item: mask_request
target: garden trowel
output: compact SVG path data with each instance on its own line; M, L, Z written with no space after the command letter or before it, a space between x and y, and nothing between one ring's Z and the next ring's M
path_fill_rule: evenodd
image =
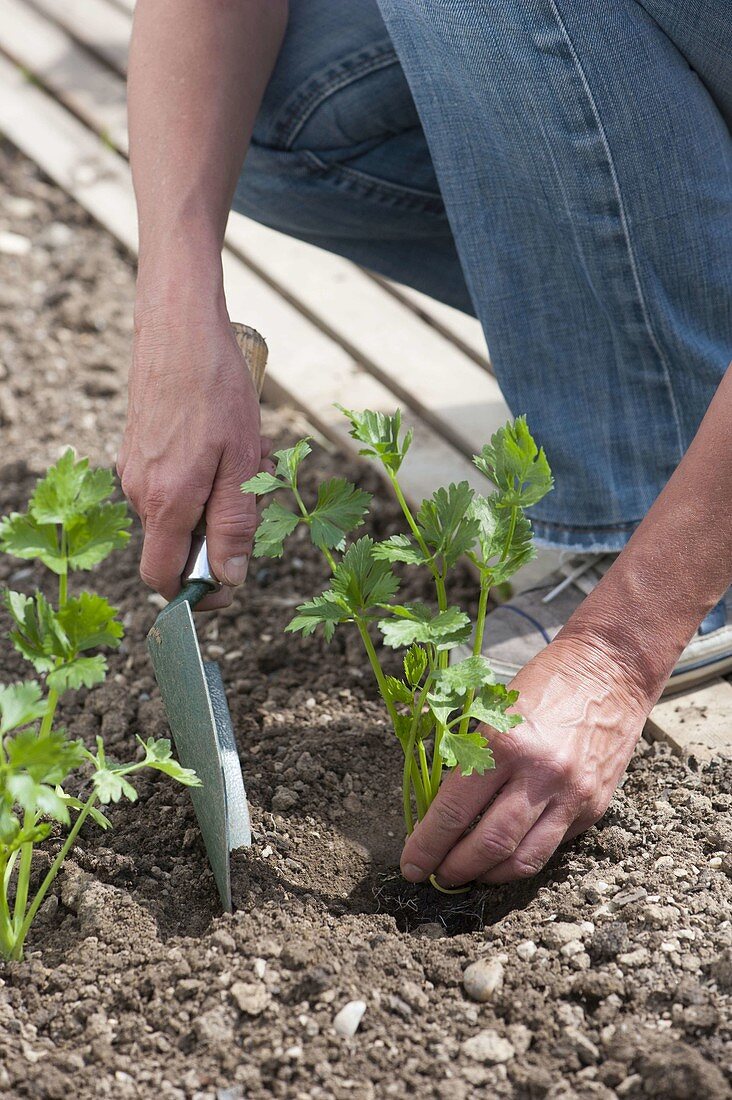
M195 811L223 907L228 912L232 911L230 851L251 844L250 818L242 774L220 668L216 662L203 661L191 611L208 594L221 587L209 568L205 536L198 538L184 578L182 590L160 613L148 635L148 646L179 759L182 765L194 769L203 785L190 789ZM264 378L268 348L263 338L253 329L235 324L233 328L259 394Z

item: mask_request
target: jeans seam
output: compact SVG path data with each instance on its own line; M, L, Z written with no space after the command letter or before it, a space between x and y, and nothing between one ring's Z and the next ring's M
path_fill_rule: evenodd
M554 0L549 0L550 7L577 71L594 117L606 156L620 216L620 222L625 242L633 280L646 331L661 365L677 436L679 462L684 455L683 436L680 418L671 378L670 366L652 325L650 315L641 282L631 237L630 228L619 180L608 138L591 88L585 72L570 35Z
M366 194L378 196L380 194L386 199L410 200L410 205L424 213L444 217L445 213L441 195L386 181L338 163L327 163L310 150L304 150L299 153L306 162L317 169L319 173L329 173L342 178L345 183L359 186Z
M333 94L375 72L399 64L395 51L391 47L380 49L375 55L365 58L359 64L345 65L345 61L340 61L342 71L321 83L314 80L312 90L300 90L294 97L292 102L285 107L282 118L275 124L274 131L285 150L290 150L301 131L317 109Z

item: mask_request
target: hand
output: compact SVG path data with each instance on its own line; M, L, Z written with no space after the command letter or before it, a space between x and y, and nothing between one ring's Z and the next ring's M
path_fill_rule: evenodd
M140 573L144 582L170 600L180 589L180 580L189 555L192 533L205 514L209 561L214 574L227 588L203 601L199 608L223 607L231 602L231 587L244 582L257 522L255 498L241 493L240 484L260 469L268 469L269 442L260 439L259 403L256 391L223 308L192 320L182 320L150 310L137 325L129 387L128 419L117 466L123 490L142 520L144 536Z
M590 827L603 815L642 731L652 700L642 699L609 655L574 639L566 641L559 637L520 672L511 685L521 693L516 707L526 721L505 734L484 730L495 754L496 770L464 778L455 772L446 779L426 815L406 841L401 862L403 875L410 881L421 881L434 872L441 886L457 886L474 880L496 884L536 875L560 845ZM480 819L470 833L466 831L480 814Z

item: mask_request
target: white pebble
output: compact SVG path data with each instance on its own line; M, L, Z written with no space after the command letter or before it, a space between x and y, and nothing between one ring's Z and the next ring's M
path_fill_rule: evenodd
M31 250L31 242L27 237L8 231L2 231L0 234L0 253L18 256L26 255Z
M515 1049L511 1042L503 1038L494 1029L487 1029L465 1040L461 1046L463 1053L474 1061L491 1064L502 1064L511 1060L515 1055Z
M334 1018L333 1025L336 1032L345 1037L350 1037L354 1035L358 1029L367 1007L365 1002L361 1000L355 1000L349 1002L341 1008Z
M462 982L465 992L470 999L479 1003L485 1003L490 1000L503 984L504 970L502 963L497 959L482 958L470 964L464 971Z
M533 959L536 954L538 949L536 943L531 940L527 940L520 943L516 946L516 954L524 961L529 961Z

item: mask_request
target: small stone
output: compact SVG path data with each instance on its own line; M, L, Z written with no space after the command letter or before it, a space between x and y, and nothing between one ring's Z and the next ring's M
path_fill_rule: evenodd
M212 933L211 938L211 942L226 952L234 952L236 949L236 942L229 932L223 928L219 928Z
M583 947L581 941L573 940L566 944L560 948L560 954L566 958L571 958L582 953L583 953Z
M567 1027L564 1032L564 1036L568 1041L571 1047L578 1056L583 1065L589 1065L597 1063L600 1057L600 1052L598 1047L586 1036L579 1029L572 1027Z
M361 1000L355 1000L349 1002L341 1008L334 1018L333 1023L333 1027L338 1034L345 1037L350 1037L354 1035L358 1029L367 1007L365 1002Z
M616 961L621 967L632 968L639 967L647 964L650 958L650 952L646 948L641 946L628 953L619 954Z
M48 244L52 247L62 247L70 243L73 237L73 230L68 226L63 223L58 222L54 222L44 230L43 237L44 243Z
M583 936L583 930L579 925L570 923L557 921L546 925L542 930L540 939L544 945L551 950L558 950L568 943L574 940L581 940Z
M288 811L296 805L299 799L298 793L284 786L278 786L273 794L271 806L273 811L283 813Z
M25 220L33 216L36 211L36 204L30 199L19 196L6 196L3 201L5 207L12 216Z
M642 912L642 916L645 922L655 928L659 929L668 927L677 921L679 914L679 910L672 906L651 903L644 906Z
M505 1063L511 1060L515 1055L515 1049L511 1042L500 1036L498 1032L492 1029L486 1029L467 1039L460 1046L465 1055L475 1061L492 1065Z
M0 231L0 253L7 255L22 256L27 254L31 248L31 242L27 237L8 231Z
M220 1008L214 1008L199 1016L193 1024L193 1030L200 1041L215 1043L228 1043L233 1042L233 1027L225 1011Z
M527 962L532 960L536 954L538 949L536 943L531 940L526 940L519 943L516 947L516 953L520 959Z
M504 973L503 965L496 959L481 958L469 965L463 973L463 987L466 994L470 999L478 1003L487 1003L503 985Z
M629 946L628 929L627 923L620 921L606 922L596 930L589 944L589 954L594 963L610 961Z
M251 983L236 981L231 985L230 994L240 1011L250 1016L257 1016L264 1012L270 1002L270 995L265 985L260 982Z

